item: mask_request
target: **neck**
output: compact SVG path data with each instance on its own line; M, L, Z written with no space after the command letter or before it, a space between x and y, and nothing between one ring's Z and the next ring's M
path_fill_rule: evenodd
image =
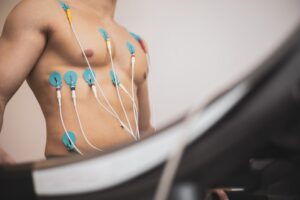
M77 0L79 1L83 4L90 9L94 10L96 13L104 18L108 17L109 18L114 18L115 11L117 0Z

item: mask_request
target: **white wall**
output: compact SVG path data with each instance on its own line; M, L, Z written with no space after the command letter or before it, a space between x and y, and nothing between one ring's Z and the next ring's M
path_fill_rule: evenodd
M202 104L219 91L250 71L268 55L286 36L300 19L300 0L259 0L245 1L231 0L227 1L199 0L153 0L149 1L143 0L124 0L118 2L117 14L116 19L131 31L138 33L146 39L150 48L152 63L149 79L153 121L156 126L161 126L177 116L193 104ZM43 147L45 143L45 124L36 101L25 83L9 104L5 114L5 121L0 141L0 145L8 151L20 162L43 158ZM9 8L18 0L0 0L0 25ZM34 116L31 121L27 121L27 114Z
M162 0L143 1L127 0L119 2L119 12L117 16L118 20L128 28L141 34L146 38L149 44L153 61L150 80L151 96L154 112L154 120L159 124L166 122L188 107L195 101L202 103L210 96L220 89L234 81L239 77L250 70L277 46L300 18L300 0L254 0L250 1L234 0L225 1L205 0Z

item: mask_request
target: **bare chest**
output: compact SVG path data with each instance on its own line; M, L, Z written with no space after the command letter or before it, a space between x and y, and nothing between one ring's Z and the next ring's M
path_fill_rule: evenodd
M136 70L135 74L137 81L142 81L142 80L147 72L147 67L146 56L139 44L129 33L127 30L113 22L108 22L110 21L103 22L95 17L87 17L75 13L73 16L73 25L76 35L72 30L66 18L58 19L53 23L53 30L43 57L47 65L53 65L58 61L63 65L69 65L75 67L87 67L87 62L84 56L84 54L91 65L95 68L100 68L109 67L111 64L110 58L105 39L99 30L102 28L108 33L112 46L112 56L115 66L120 70L129 75L131 72L131 66L130 64L131 54L127 46L128 42L132 44L135 49L136 63Z

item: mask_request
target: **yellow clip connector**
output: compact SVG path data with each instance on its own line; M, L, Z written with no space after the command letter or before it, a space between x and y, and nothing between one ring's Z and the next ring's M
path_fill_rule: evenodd
M106 42L108 47L111 47L111 43L110 39L107 39Z
M72 18L71 11L72 10L68 9L67 8L66 13L69 23L72 23Z

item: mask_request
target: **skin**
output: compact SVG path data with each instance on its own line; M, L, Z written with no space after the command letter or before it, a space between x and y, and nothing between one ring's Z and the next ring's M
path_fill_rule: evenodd
M62 144L61 139L64 132L59 116L58 107L55 88L50 85L48 81L50 73L57 70L63 76L66 71L73 70L79 75L76 89L78 109L86 133L92 144L104 150L124 143L132 142L133 138L127 133L113 117L97 104L90 87L86 84L82 77L82 73L88 67L71 31L65 13L56 0L24 0L12 10L6 21L0 40L0 124L2 128L3 116L6 104L26 79L38 101L46 120L47 138L45 156L64 156L70 154ZM104 28L111 37L113 53L113 58L119 78L124 86L131 92L131 78L130 55L125 43L129 41L136 47L136 62L134 86L134 91L139 111L138 125L142 136L152 132L153 128L150 122L150 115L147 78L148 67L145 54L137 41L130 35L126 29L114 21L114 13L116 4L115 0L98 1L94 0L69 0L64 1L71 6L74 24L87 55L106 96L123 121L126 122L124 115L117 97L116 90L108 76L111 65L105 43L98 31L100 27ZM84 153L92 151L91 147L86 143L81 133L77 120L71 98L70 88L63 82L62 91L62 103L64 119L68 130L72 130L76 134L77 140L76 146ZM120 93L132 127L135 128L131 99L121 90ZM0 149L0 163L14 163L4 150ZM99 92L100 101L105 102Z

